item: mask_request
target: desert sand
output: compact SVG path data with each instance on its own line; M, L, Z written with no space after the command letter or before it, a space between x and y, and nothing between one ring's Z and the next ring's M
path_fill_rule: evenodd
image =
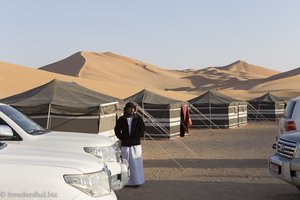
M296 188L273 177L267 171L267 159L274 151L271 147L275 140L277 124L250 123L246 126L227 130L202 130L192 129L190 135L183 138L163 141L152 141L146 140L142 141L146 183L141 187L137 189L127 187L117 192L118 200L132 199L147 200L159 199L166 200L196 200L203 199L207 200L224 199L265 199L272 200L283 199L296 200L300 199L300 193ZM78 52L65 59L38 69L0 62L0 98L11 96L39 86L55 79L66 81L73 81L87 88L115 97L123 99L134 94L143 89L147 89L156 93L172 98L185 101L193 98L211 89L217 89L226 95L243 100L254 98L269 92L287 99L300 95L300 89L297 83L300 81L300 70L296 69L288 72L279 72L247 63L243 61L237 61L226 66L214 67L209 67L202 69L170 70L162 68L130 58L112 53Z
M109 52L102 53L90 52L78 52L68 57L55 63L47 65L38 69L1 62L0 63L0 79L1 87L0 98L2 98L16 94L44 84L55 78L66 81L74 81L81 85L93 90L122 99L132 95L143 89L147 89L162 95L172 98L185 101L202 94L210 89L216 89L225 94L241 100L246 100L258 97L268 92L272 92L275 95L288 99L300 95L300 87L295 83L300 81L300 70L296 69L286 72L280 72L269 69L242 61L237 61L225 66L210 67L198 69L174 70L163 68L127 57Z
M162 68L130 58L109 52L102 53L88 52L78 52L65 59L38 69L1 62L0 63L0 80L1 86L0 98L2 98L16 94L44 84L55 78L66 81L74 81L81 85L93 90L122 99L134 94L143 89L147 89L162 95L172 98L185 101L193 98L205 92L210 89L216 89L225 94L242 100L246 100L260 96L267 92L271 92L274 94L287 99L300 95L300 89L296 82L300 81L299 69L281 73L280 72L247 63L243 61L237 61L226 66L214 67L209 67L202 69L173 70Z
M0 62L0 86L1 84L0 98L2 98L17 94L33 88L44 84L54 79L57 79L65 81L72 81L90 89L109 95L115 97L123 99L144 89L145 88L138 85L135 86L105 81L105 82L88 79L81 78L49 72L28 67L20 66L2 62ZM176 99L185 101L195 97L195 95L179 92L165 91L153 88L147 88L150 90L159 94L167 96Z
M131 199L148 200L156 199L161 200L215 200L219 199L226 200L246 200L250 199L265 200L296 200L300 199L300 191L295 187L275 178L269 174L267 167L267 158L275 152L271 147L274 142L277 129L277 124L274 122L270 123L251 123L246 126L238 128L226 130L205 130L193 129L190 135L183 138L167 141L151 141L147 140L142 142L146 183L138 189L126 187L116 193L119 200ZM182 142L190 148L192 152L183 147ZM175 159L183 168L179 167L173 159Z

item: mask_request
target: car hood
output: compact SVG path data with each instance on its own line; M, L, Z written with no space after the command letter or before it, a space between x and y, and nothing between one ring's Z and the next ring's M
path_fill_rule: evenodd
M34 148L27 146L20 146L16 144L8 144L7 146L0 150L0 156L1 162L15 164L30 165L53 166L53 167L70 168L75 169L83 173L89 173L97 171L101 171L105 166L103 162L91 155L86 153L72 153L57 151L56 150L50 151L46 151L42 149L38 148Z
M115 143L112 139L105 136L100 135L88 134L84 133L62 132L53 131L46 134L41 135L32 137L35 139L28 141L22 141L25 143L29 143L31 146L32 142L34 146L38 146L41 148L61 149L65 151L76 152L84 152L83 148L86 147L105 147L113 145Z

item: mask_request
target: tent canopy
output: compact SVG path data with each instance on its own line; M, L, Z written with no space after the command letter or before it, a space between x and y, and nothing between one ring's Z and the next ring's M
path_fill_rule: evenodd
M116 106L117 103L123 100L97 92L81 86L74 82L66 82L55 79L45 84L40 86L16 95L11 96L0 100L2 103L6 103L23 111L27 114L44 114L48 112L49 105L51 105L51 113L56 114L70 114L83 115L87 113L97 112L100 110L104 113L109 113L115 111L111 108Z
M206 105L219 106L223 106L236 105L245 104L247 103L230 97L223 94L215 90L210 90L205 93L195 98L188 101L190 104L197 105L208 106Z
M252 103L265 102L285 102L285 100L272 94L269 92L259 97L249 100L248 102L250 103L254 102Z
M181 101L173 99L159 95L145 89L125 99L124 100L124 101L129 102L134 102L138 104L143 107L144 106L148 107L175 108L181 107L182 103Z

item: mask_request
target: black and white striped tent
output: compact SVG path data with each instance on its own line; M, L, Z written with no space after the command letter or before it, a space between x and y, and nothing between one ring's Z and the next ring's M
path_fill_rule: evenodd
M268 93L265 94L259 97L252 99L248 101L249 106L248 107L248 120L253 120L257 121L262 120L270 120L272 121L278 119L283 115L286 104L285 100L272 94L268 92Z
M114 128L116 121L116 114L118 107L118 103L122 100L106 95L102 94L81 86L73 82L66 82L55 79L45 84L19 94L2 99L0 102L8 104L14 107L27 115L43 127L53 130L72 132L99 133L109 136L114 136Z
M213 90L210 90L205 93L195 98L188 101L191 106L191 116L193 124L192 127L203 128L229 128L241 126L247 124L247 102L240 101L227 96L217 91Z
M181 110L182 102L177 100L162 96L154 93L145 89L123 100L126 102L135 102L141 107L140 114L144 116L144 119L146 127L146 131L151 137L158 138L172 138L180 136L181 116ZM150 122L152 119L145 119L146 116L143 113L143 110L149 114L155 119L155 121L159 123L159 125L155 123ZM161 125L164 129L168 129L168 133L162 130Z

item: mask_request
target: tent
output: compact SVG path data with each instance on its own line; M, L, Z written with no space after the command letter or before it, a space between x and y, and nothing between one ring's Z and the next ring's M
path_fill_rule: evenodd
M181 123L183 119L183 102L156 94L145 89L123 100L126 102L134 102L139 105L142 110L138 110L142 116L143 115L146 127L146 133L150 135L151 137L156 138L166 138L170 139L179 136L184 136L184 132L187 131L188 127L183 127L183 123ZM158 124L152 123L148 116L144 115L146 113L150 114ZM163 129L168 130L163 132ZM187 108L186 104L184 108ZM186 130L182 129L186 128Z
M116 113L118 109L118 105L119 99L106 95L102 94L81 86L73 82L66 82L55 79L45 84L19 94L2 99L0 102L8 104L12 106L27 115L43 127L53 130L75 132L97 133L101 132L110 136L115 133L113 131L116 121Z
M195 98L188 101L191 107L191 116L193 124L192 127L203 128L229 128L241 126L247 124L247 102L240 101L227 96L215 90L210 90L205 93Z
M283 99L272 94L268 92L268 93L265 94L259 97L252 99L247 102L249 103L248 110L248 119L251 120L275 120L279 118L283 115L285 107L286 107L286 101Z

